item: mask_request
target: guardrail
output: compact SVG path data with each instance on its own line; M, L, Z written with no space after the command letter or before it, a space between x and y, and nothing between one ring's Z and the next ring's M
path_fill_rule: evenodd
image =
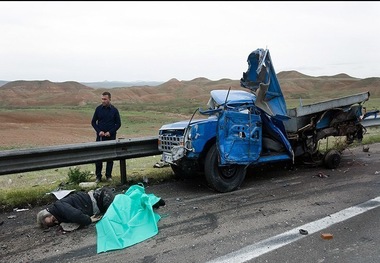
M158 149L158 137L146 137L144 138L119 139L111 141L94 142L53 146L38 148L0 151L0 175L10 174L22 172L26 172L63 167L74 165L94 163L97 161L118 160L120 161L121 184L127 183L126 159L136 158L156 155L161 153ZM380 118L367 118L362 120L363 127L369 127L380 126Z
M121 183L124 184L127 182L126 159L136 158L156 155L161 153L158 149L158 137L147 137L143 138L117 139L118 140L95 142L63 145L29 149L9 150L0 151L0 175L41 170L46 169L64 167L75 165L93 163L97 161L120 160L120 165Z
M362 120L361 122L363 126L367 128L367 127L371 127L380 126L380 117L378 118L367 118Z

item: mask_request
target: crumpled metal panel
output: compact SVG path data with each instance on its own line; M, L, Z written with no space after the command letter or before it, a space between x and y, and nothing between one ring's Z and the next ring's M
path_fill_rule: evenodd
M249 66L247 71L243 73L243 76L240 81L242 87L249 89L255 93L257 97L255 105L260 108L270 115L276 118L285 120L288 119L286 103L280 86L278 81L268 49L258 49L249 54L247 61Z

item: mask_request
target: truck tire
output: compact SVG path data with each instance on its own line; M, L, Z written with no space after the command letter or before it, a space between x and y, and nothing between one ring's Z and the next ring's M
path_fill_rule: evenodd
M219 192L229 192L237 189L245 179L246 171L245 166L239 165L234 165L219 167L218 162L219 164L218 151L215 143L210 149L207 154L205 161L205 176L206 180L210 187Z
M331 150L325 155L324 160L324 165L329 169L334 169L338 167L340 163L341 159L341 154L336 150Z

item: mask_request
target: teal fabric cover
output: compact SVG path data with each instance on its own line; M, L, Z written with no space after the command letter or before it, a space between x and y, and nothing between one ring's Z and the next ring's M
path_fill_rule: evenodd
M125 194L117 194L101 220L96 223L97 239L97 253L126 248L135 244L143 241L157 234L158 232L158 226L157 224L161 217L151 207L161 199L153 194L146 194L143 185L133 185L128 188Z

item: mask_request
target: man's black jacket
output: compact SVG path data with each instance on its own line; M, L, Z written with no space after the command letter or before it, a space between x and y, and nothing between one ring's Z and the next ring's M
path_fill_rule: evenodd
M74 192L63 198L58 200L47 208L47 209L60 223L64 222L65 223L77 223L84 226L91 224L91 218L90 218L93 214L93 207L91 199L88 193L80 191Z

